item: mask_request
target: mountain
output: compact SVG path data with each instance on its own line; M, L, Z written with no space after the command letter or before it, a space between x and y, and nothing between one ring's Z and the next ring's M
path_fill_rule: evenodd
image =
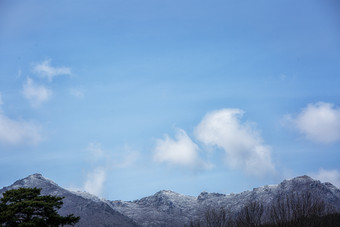
M62 207L59 211L60 214L64 216L71 213L76 216L80 216L80 222L74 226L90 227L97 226L137 226L137 224L131 219L114 210L107 204L106 200L102 200L92 195L85 193L80 193L72 192L61 187L52 181L45 178L40 174L33 174L21 180L16 181L15 183L8 187L4 187L4 188L0 190L1 197L4 192L11 189L16 189L21 187L28 188L42 188L41 195L50 195L62 197L66 197L63 200L64 203Z
M141 225L144 226L183 226L184 223L191 223L189 222L198 216L196 214L199 207L197 197L187 196L183 195L167 190L162 191L158 192L152 196L146 197L132 202L116 201L111 201L112 208L118 211L131 218Z
M289 180L285 180L277 185L269 185L257 188L237 194L225 194L202 192L198 197L183 195L167 190L160 191L151 196L133 201L108 201L86 193L74 192L61 188L55 183L45 178L39 174L34 174L24 179L16 181L13 185L4 188L0 190L0 195L7 190L22 187L35 187L42 188L42 194L47 194L65 197L63 206L60 210L61 215L65 215L71 213L81 217L78 226L134 226L138 225L143 226L181 226L188 224L192 221L199 220L204 218L204 213L210 208L217 209L221 207L229 210L231 216L236 216L245 205L251 201L259 201L266 209L280 197L297 192L304 194L309 193L321 199L327 206L331 206L336 212L340 212L340 190L329 183L322 183L307 176L301 176Z
M131 202L113 201L111 203L114 209L131 218L143 226L183 226L183 223L187 223L204 218L204 213L210 208L218 209L222 207L226 208L230 211L232 216L235 216L245 205L251 201L258 201L263 204L266 209L280 196L288 195L294 192L304 193L308 192L322 199L326 204L335 208L337 212L340 212L340 190L329 183L322 183L307 176L301 176L289 180L285 180L279 184L255 188L251 191L247 191L237 194L231 194L227 195L223 194L202 192L198 197L185 196L171 191L162 191L158 192L152 196Z

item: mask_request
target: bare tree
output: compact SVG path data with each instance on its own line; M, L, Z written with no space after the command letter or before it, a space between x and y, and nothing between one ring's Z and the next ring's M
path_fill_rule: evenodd
M227 212L224 208L214 209L210 208L206 210L205 214L205 218L206 226L209 227L225 227L230 226L231 219L230 216L229 212Z
M242 208L238 215L237 222L237 226L254 227L256 227L261 226L262 222L262 217L264 212L264 208L262 204L260 202L256 201L250 201Z
M273 203L269 210L270 216L270 222L279 226L290 226L286 223L295 223L295 225L304 225L308 226L308 223L302 223L308 220L309 221L314 220L313 217L320 217L330 212L331 208L325 204L325 202L317 196L314 195L310 192L297 192L295 193L291 193L287 195L280 195Z
M210 207L204 211L203 216L201 219L191 221L189 225L191 227L232 227L235 225L234 224L231 218L231 213L229 210L222 207L218 208L214 208Z
M274 224L279 225L283 222L284 222L288 221L292 219L292 210L290 206L291 206L291 196L283 195L279 195L275 201L273 201L272 205L270 208L270 222Z
M340 226L340 214L336 212L335 208L328 205L318 196L307 191L303 191L299 192L294 192L287 194L281 194L273 200L270 206L265 209L263 204L256 200L250 201L242 207L238 214L232 213L230 209L224 208L209 208L205 211L200 220L198 220L191 222L190 227L266 227L307 227L329 226L331 227Z

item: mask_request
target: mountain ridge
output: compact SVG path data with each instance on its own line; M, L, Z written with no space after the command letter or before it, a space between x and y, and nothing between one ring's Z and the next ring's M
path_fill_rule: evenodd
M74 226L82 226L86 227L97 226L138 226L133 220L115 210L111 209L109 205L98 197L92 195L92 199L87 198L79 193L68 190L61 187L57 184L51 180L44 177L40 174L36 173L28 176L28 177L15 181L12 185L0 189L0 199L5 191L12 189L16 189L21 187L28 188L32 188L36 187L42 189L41 194L44 195L51 195L55 196L64 197L63 201L64 203L61 208L58 212L62 215L74 214L76 216L81 216L80 221Z
M63 188L51 180L44 177L40 174L32 174L25 178L18 180L11 185L0 190L0 198L2 193L10 189L15 189L21 187L35 187L42 188L42 194L47 194L65 197L63 206L59 212L64 215L71 213L81 217L81 221L77 226L99 226L103 225L114 226L182 226L189 223L194 220L200 220L204 216L204 212L210 208L217 208L222 207L230 210L231 214L236 215L247 202L252 201L259 201L266 207L270 206L279 196L288 194L292 192L310 192L321 197L323 201L333 207L338 212L340 212L340 189L329 183L323 183L308 176L300 176L285 180L276 185L267 185L255 188L239 193L233 193L227 194L202 192L197 196L191 196L185 195L169 190L161 190L150 196L145 197L133 201L107 200L85 192L75 192Z

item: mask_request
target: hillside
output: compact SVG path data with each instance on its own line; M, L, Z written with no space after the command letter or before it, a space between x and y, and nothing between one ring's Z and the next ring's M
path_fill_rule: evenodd
M34 174L22 179L17 181L9 187L5 187L0 190L0 194L8 190L12 189L16 189L21 187L28 188L34 188L32 187L42 188L42 195L52 195L56 196L65 197L63 201L64 203L62 207L58 212L62 215L66 215L72 213L76 215L81 217L79 222L76 226L88 227L99 226L138 226L131 219L121 214L110 207L105 200L102 200L94 196L85 193L83 194L78 193L67 190L59 186L52 181L45 178L40 174Z
M237 194L231 194L227 195L223 194L203 192L196 197L183 195L167 190L160 191L151 196L132 201L109 201L84 192L73 192L63 188L39 174L34 174L17 181L13 184L0 190L0 194L10 189L15 189L21 187L33 187L42 188L42 194L47 194L65 197L63 206L60 210L60 214L65 215L71 213L81 217L80 221L77 226L166 226L181 226L188 224L192 221L203 219L205 212L210 208L217 209L221 207L228 210L232 216L236 216L245 205L252 201L257 201L262 204L266 210L275 201L280 197L291 194L295 192L304 193L309 193L321 199L327 206L332 207L334 211L340 212L340 190L329 183L322 183L307 176L301 176L289 180L285 180L277 185L265 186L257 188ZM267 218L265 213L264 219Z

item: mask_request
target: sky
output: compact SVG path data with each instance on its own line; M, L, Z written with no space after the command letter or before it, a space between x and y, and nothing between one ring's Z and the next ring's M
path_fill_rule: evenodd
M275 1L255 0L170 0L98 0L62 0L54 1L32 0L0 0L0 188L37 172L70 190L85 191L110 200L133 200L151 195L162 189L171 190L182 194L196 196L201 192L236 193L264 185L277 184L286 179L305 174L340 187L340 3L335 0L279 0Z

